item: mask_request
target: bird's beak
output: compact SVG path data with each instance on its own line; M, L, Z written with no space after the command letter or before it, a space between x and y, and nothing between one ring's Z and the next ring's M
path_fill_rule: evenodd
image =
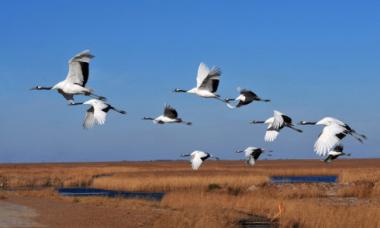
M30 88L30 90L36 90L37 88L38 87L34 87Z

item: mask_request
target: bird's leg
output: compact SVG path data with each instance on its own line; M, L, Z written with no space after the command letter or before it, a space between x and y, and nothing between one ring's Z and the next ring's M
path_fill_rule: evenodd
M352 133L354 132L349 132L350 135L356 139L361 143L363 143L363 139L354 134Z
M191 154L181 154L181 157L187 157L191 156Z
M86 94L84 94L89 96L103 101L105 101L107 100L106 97L97 95L91 92L92 93Z
M121 114L127 114L127 112L123 110L116 109L116 108L111 106L110 108L115 111Z
M183 121L179 122L182 123L186 125L191 126L192 124L192 122Z
M267 102L271 102L271 100L269 99L264 99L258 98L258 101Z
M218 95L215 97L214 98L224 103L228 103L227 104L230 102L225 99L220 98L220 96Z
M241 153L245 151L242 150L236 150L235 153Z
M294 127L293 125L289 124L286 126L300 133L304 132L300 129Z
M366 135L357 133L355 130L352 130L351 133L357 135L358 137L362 137L361 138L366 140L367 139Z
M143 120L154 120L154 118L148 117L144 117Z

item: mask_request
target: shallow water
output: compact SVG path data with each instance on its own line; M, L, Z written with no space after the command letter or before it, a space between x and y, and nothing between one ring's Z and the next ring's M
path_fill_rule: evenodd
M271 178L271 182L275 184L292 183L336 183L338 178L337 176L272 176Z
M137 192L117 191L100 189L90 188L62 188L58 189L58 194L65 196L100 196L113 197L134 198L151 200L155 200L160 201L166 193L162 192Z

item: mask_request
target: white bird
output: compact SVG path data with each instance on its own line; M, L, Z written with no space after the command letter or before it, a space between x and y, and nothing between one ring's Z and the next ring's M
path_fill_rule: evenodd
M277 137L279 133L279 131L285 127L287 127L301 133L303 131L302 130L295 128L290 117L280 112L275 110L274 112L274 116L269 118L265 121L254 121L256 120L249 122L252 124L263 124L263 123L268 125L265 136L264 138L266 142L270 142L274 141Z
M89 64L91 60L94 56L90 52L89 50L84 50L73 57L68 62L69 66L69 70L65 80L62 81L53 86L48 87L44 86L36 86L30 89L33 90L55 90L63 96L67 100L69 104L74 104L74 95L83 95L90 96L94 97L98 99L105 100L105 97L99 96L94 94L92 89L85 87L88 80L89 74Z
M367 138L364 134L359 134L353 129L350 126L339 120L331 117L326 117L317 122L302 121L298 124L303 125L323 125L325 126L322 131L314 145L314 151L320 156L326 156L330 150L340 142L345 136L349 134L362 143Z
M174 92L181 93L188 93L195 94L201 97L208 98L214 98L223 102L227 103L227 101L220 98L220 95L216 94L219 85L221 73L220 69L218 67L214 67L210 70L204 63L200 63L198 70L196 81L197 81L197 86L189 90L178 89L178 88L174 90Z
M217 160L219 160L219 158L212 155L212 154L201 151L195 150L197 151L194 151L190 154L183 154L180 156L185 157L191 157L190 161L192 165L192 169L194 170L198 170L203 162L204 161L209 158L213 158Z
M328 152L327 156L324 160L324 162L331 162L333 160L337 159L338 157L346 155L347 156L351 156L351 154L349 153L344 153L343 151L343 147L344 149L343 145L338 145L333 148L335 149L333 149Z
M92 128L95 124L102 125L105 123L107 114L109 110L113 110L122 114L126 114L126 112L122 110L117 109L109 104L108 104L101 100L97 99L91 99L85 102L79 102L71 104L72 105L83 105L81 104L91 105L91 107L87 110L83 124L83 127L87 129Z
M266 150L262 148L252 147L248 147L244 150L238 150L234 152L239 153L240 153L244 152L245 154L246 160L246 164L251 165L249 166L253 166L255 165L255 161L259 158L262 153L267 152L269 153L272 152L271 150ZM267 155L271 156L269 154Z
M193 123L184 121L180 118L178 118L178 114L176 110L172 107L169 105L165 105L163 115L161 115L155 118L149 117L144 117L143 120L151 120L156 124L175 123L183 123L187 125L191 125Z
M235 101L238 102L235 106L231 105L232 104L227 103L227 106L232 109L247 105L253 102L254 101L270 102L270 100L268 99L263 99L258 96L257 95L257 94L250 90L238 88L237 89L240 94L237 98L233 99L226 99L227 102Z

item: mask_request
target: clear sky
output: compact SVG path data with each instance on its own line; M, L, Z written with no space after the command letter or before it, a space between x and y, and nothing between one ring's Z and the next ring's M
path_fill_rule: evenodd
M2 1L0 9L0 99L1 103L0 122L0 162L88 161L178 159L180 154L198 149L213 153L225 159L242 159L233 150L250 146L261 146L275 150L273 158L317 158L312 149L321 127L304 127L303 135L285 128L274 143L264 143L265 125L252 126L247 123L253 119L267 119L276 109L292 117L294 121L304 120L317 120L325 116L333 116L350 124L354 129L367 135L369 139L362 145L349 136L344 141L347 151L352 152L354 157L380 157L379 115L380 109L380 1L219 1L25 1ZM110 104L128 111L127 117L110 112L106 125L85 131L81 126L86 107L69 107L60 95L52 91L29 91L31 87L37 85L52 85L64 79L67 73L67 60L83 49L90 49L96 57L91 63L89 86L95 89L97 93L108 97ZM256 103L237 110L230 110L222 103L185 94L172 94L174 88L194 88L197 68L201 60L210 66L219 65L223 72L218 93L229 98L237 96L236 87L250 88L262 97L272 99L273 103ZM181 117L194 123L191 127L180 125L157 125L140 119L145 116L159 116L165 102L177 108ZM87 97L76 97L81 101Z

